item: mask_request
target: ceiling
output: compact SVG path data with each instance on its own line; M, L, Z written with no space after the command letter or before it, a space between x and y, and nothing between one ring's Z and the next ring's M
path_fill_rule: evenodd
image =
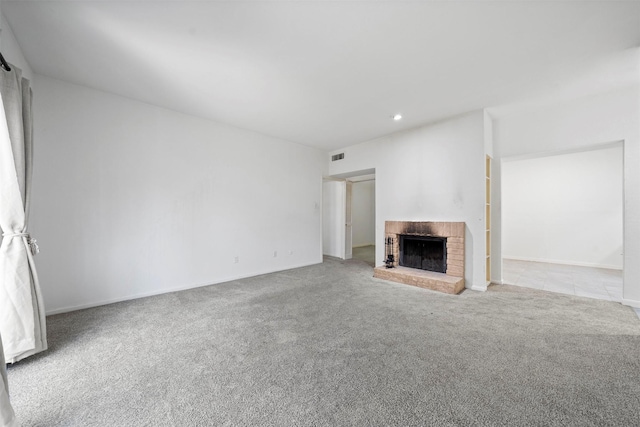
M640 2L590 1L297 1L2 1L2 10L34 72L145 102L326 150L335 149L484 107L492 107L495 114L506 114L514 106L612 89L638 80L640 33ZM395 122L389 116L401 112L403 120Z

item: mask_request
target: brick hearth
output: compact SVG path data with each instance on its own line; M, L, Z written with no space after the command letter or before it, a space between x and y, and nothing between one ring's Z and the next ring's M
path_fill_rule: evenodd
M452 294L456 294L464 290L464 258L465 224L461 222L425 222L385 221L385 241L390 237L393 243L394 257L394 268L389 269L384 266L374 268L374 277ZM427 236L447 238L446 274L399 266L399 235Z

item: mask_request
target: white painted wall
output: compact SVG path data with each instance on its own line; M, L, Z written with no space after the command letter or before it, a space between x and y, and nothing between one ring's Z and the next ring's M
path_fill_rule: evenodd
M321 229L322 177L325 155L317 150L206 120L170 111L95 90L36 75L34 103L35 129L35 157L31 228L41 247L37 262L47 311L51 313L219 282L322 262Z
M345 220L346 208L345 210L346 184L344 181L324 181L323 186L323 254L344 259L345 257Z
M503 161L502 166L502 207L503 257L515 259L618 269L622 269L623 235L623 155L621 143L616 146L595 150L511 161Z
M489 156L489 157L493 158L494 154L493 153L493 143L494 139L493 132L493 120L490 114L487 110L483 110L484 130L484 135L485 155Z
M353 247L365 246L375 244L375 180L354 182L352 188L352 213L353 235Z
M376 168L376 265L382 265L384 257L384 222L391 220L424 221L461 221L466 223L465 274L466 287L481 290L486 289L485 275L485 178L484 111L478 111L466 115L355 145L332 153L345 152L345 159L329 164L329 172L331 176L362 170Z
M624 145L624 270L623 303L640 307L640 86L628 86L615 91L589 96L531 111L516 113L494 120L494 158L505 158L587 148L610 142L623 141ZM499 199L500 189L494 188L494 201L492 208L494 229L492 235L492 242L495 259L501 259L501 231L498 226L501 220L500 215L501 204ZM494 178L500 180L501 171L498 162L494 162ZM500 274L500 268L493 268L494 274ZM494 280L499 281L501 277L494 276Z
M30 66L26 60L9 24L5 19L3 15L0 14L0 50L6 61L16 66L22 70L22 75L33 82L33 72Z

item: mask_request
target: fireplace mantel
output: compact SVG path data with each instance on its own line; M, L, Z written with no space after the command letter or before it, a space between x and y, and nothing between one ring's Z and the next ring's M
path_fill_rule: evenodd
M393 246L394 260L392 264L394 268L387 268L383 266L374 268L374 277L453 294L461 292L464 288L464 262L465 222L431 222L385 221L385 242L390 241ZM446 238L446 274L399 266L399 239L401 235L438 237Z

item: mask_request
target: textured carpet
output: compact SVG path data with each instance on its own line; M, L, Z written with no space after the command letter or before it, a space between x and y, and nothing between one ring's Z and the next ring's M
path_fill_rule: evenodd
M640 323L633 310L620 304L508 286L496 286L484 293L469 291L453 296L371 278L372 269L365 262L327 260L325 264L48 317L50 351L8 367L13 404L23 426L207 426L230 425L282 426L366 425L495 426L534 425L640 425Z

